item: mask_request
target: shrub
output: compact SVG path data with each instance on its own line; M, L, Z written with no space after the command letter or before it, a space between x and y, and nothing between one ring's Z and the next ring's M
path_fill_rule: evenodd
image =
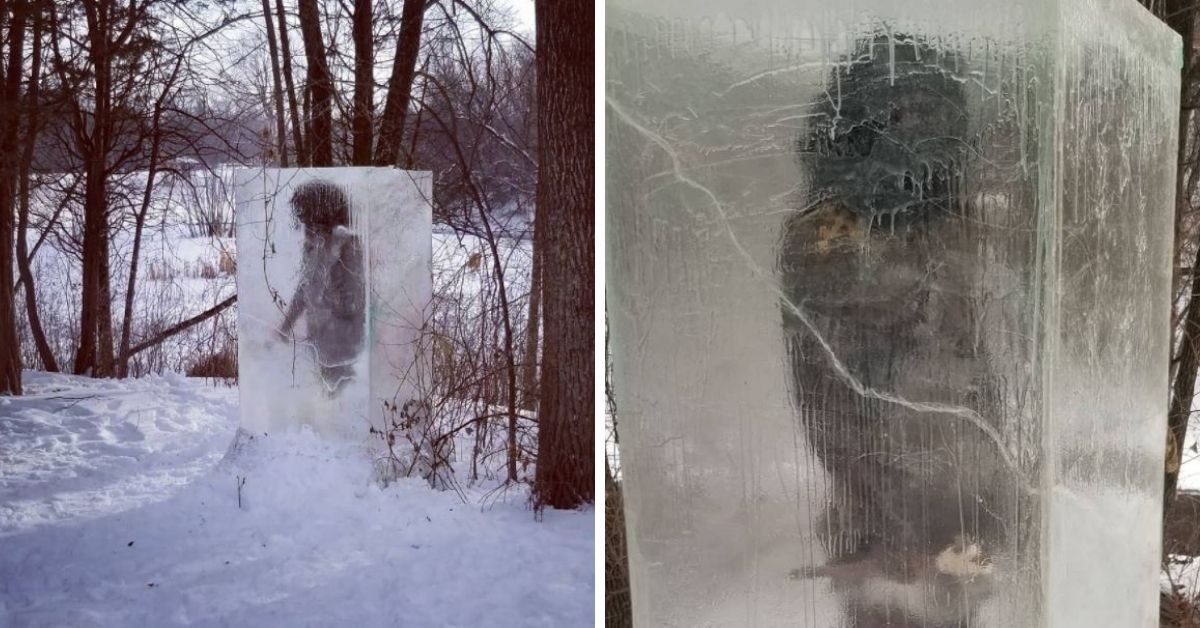
M232 380L236 380L238 376L238 363L236 347L227 346L218 351L205 354L190 364L186 371L187 376L192 377L221 378Z

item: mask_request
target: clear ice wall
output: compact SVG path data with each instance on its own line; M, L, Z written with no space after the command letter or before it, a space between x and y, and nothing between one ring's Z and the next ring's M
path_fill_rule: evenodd
M298 429L306 425L324 437L367 440L370 426L382 427L389 413L428 390L428 354L421 350L421 334L431 296L431 174L386 168L327 168L319 169L243 169L235 173L238 262L239 358L241 426L252 434Z
M635 621L637 626L692 626L1149 628L1157 625L1159 526L1165 433L1174 191L1181 49L1178 37L1131 0L977 1L613 0L608 3L606 40L607 286Z

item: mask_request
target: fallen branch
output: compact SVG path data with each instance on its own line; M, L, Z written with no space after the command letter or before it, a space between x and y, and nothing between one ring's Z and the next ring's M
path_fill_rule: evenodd
M189 319L183 321L166 329L152 337L139 343L130 349L126 359L133 356L142 351L161 343L167 339L215 316L235 303L237 298L236 293L220 303Z

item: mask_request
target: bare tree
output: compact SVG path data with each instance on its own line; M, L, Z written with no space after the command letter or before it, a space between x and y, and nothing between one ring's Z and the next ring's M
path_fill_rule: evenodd
M425 12L425 2L421 0L405 0L394 61L388 85L388 93L380 124L379 136L374 159L376 165L384 166L397 164L404 133L405 123L409 107Z
M269 55L269 61L273 82L273 97L275 109L276 127L276 140L279 165L285 168L289 166L288 160L286 122L283 100L283 91L278 48L271 16L270 0L262 0L261 4L265 21Z
M594 137L594 18L591 4L582 0L539 0L536 8L538 145L537 221L543 262L541 282L544 308L544 333L540 391L538 464L534 499L538 507L575 508L594 499L594 286L594 174L593 163Z
M307 165L308 161L307 157L308 153L303 134L304 126L299 111L291 61L292 57L283 0L276 0L276 14L278 25L283 77L285 82L285 89L290 113L294 150L300 166Z
M83 234L83 266L80 337L74 365L74 373L107 376L113 372L114 355L109 276L109 222L107 189L110 153L115 149L113 142L115 122L113 114L114 67L134 41L139 26L146 16L147 3L131 2L128 8L111 0L85 0L80 4L86 23L87 60L91 65L90 91L78 85L78 95L70 100L75 118L73 128L84 161L85 191ZM68 64L60 58L59 67L65 82ZM91 102L85 97L89 91L92 95Z
M21 365L16 328L16 315L13 286L14 257L13 224L17 159L11 150L0 151L0 394L22 394ZM6 43L8 56L3 68L3 85L0 89L0 143L7 147L14 146L17 140L20 117L20 87L24 66L24 40L29 8L28 0L0 0L0 25L7 24Z
M161 165L160 160L162 152L163 140L162 118L174 90L183 65L185 51L177 55L171 72L166 78L159 95L154 104L150 122L150 152L147 167L146 178L140 205L135 214L135 228L126 289L117 371L119 378L128 376L131 335L142 237L154 190L156 181Z
M45 10L39 7L34 16L30 80L23 107L26 114L26 131L22 139L22 150L20 170L18 177L19 201L16 235L16 257L18 272L25 296L26 315L35 346L43 369L50 372L57 372L59 368L55 357L48 343L38 310L36 283L33 278L28 243L32 165L38 132L40 127L39 103L42 74L43 33L45 21Z
M530 291L528 303L527 325L521 385L522 389L522 403L526 409L537 409L537 400L538 352L539 346L541 315L540 309L541 301L541 247L538 243L538 229L535 223L533 236L532 261L530 276Z
M309 166L333 166L333 106L334 92L321 27L321 18L317 0L298 0L299 20L307 63L307 86L305 97L310 104L308 111L307 139L309 154Z
M355 0L353 16L353 36L355 55L355 74L352 125L352 157L351 161L352 165L369 166L372 162L373 127L374 65L374 46L372 24L372 0Z

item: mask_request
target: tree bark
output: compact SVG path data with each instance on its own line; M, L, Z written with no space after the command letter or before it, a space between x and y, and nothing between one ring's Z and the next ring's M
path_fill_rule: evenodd
M16 172L16 161L11 150L0 151L0 394L22 394L20 346L17 331L13 284L14 257L13 226ZM0 94L0 145L11 147L16 143L19 121L20 83L24 67L24 39L28 8L28 0L13 0L5 9L8 14L7 27L8 58L4 68L4 82Z
M299 18L302 37L308 66L307 75L308 79L307 94L311 101L309 113L310 120L308 138L310 153L310 165L318 167L333 166L332 121L333 99L332 82L327 63L325 47L320 27L321 19L317 0L298 0Z
M388 93L380 124L379 134L375 154L375 166L397 165L402 143L406 118L408 111L418 55L425 8L425 2L418 0L406 0L403 7L395 57L388 87Z
M536 507L575 508L594 499L594 352L594 173L594 15L591 3L580 0L538 0L536 7L537 119L538 155L537 224L544 228L541 238L543 260L542 277L544 315L537 475L534 486Z
M262 0L261 3L264 14L268 47L273 83L273 97L275 110L278 162L283 169L289 167L287 145L286 121L283 100L283 91L278 50L271 13L270 0Z
M374 60L372 20L372 0L355 0L353 20L353 36L355 51L355 71L354 104L352 126L353 141L352 152L352 164L359 166L370 166L372 162L373 128Z
M290 45L283 0L276 0L276 11L279 33L279 43L282 55L282 70L288 103L290 111L294 151L296 155L299 166L307 165L307 153L302 132L304 125L299 112L292 70Z

